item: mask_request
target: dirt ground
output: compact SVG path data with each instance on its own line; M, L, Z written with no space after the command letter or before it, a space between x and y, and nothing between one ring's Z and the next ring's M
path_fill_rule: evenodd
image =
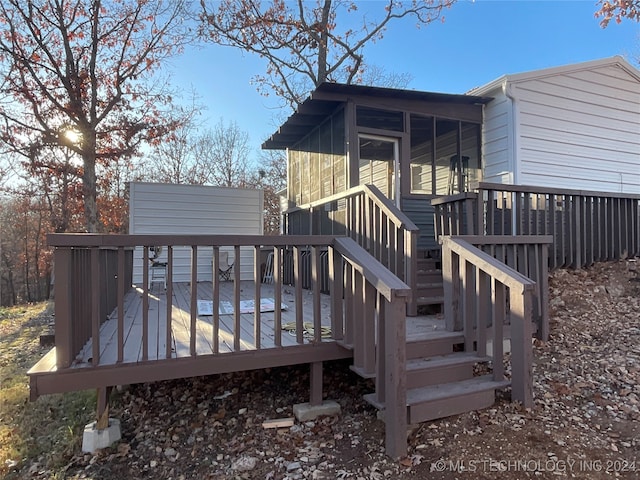
M396 462L384 456L384 425L361 396L374 390L372 384L349 371L349 361L325 364L325 396L341 404L341 415L279 429L264 429L262 421L292 416L292 405L307 400L309 376L307 367L282 368L130 386L113 393L111 414L122 422L122 442L95 455L80 453L79 440L53 467L47 455L7 460L0 470L7 478L134 479L429 479L624 478L640 478L640 258L597 265L585 271L556 271L550 281L551 341L534 343L535 408L527 410L509 401L509 391L501 393L492 408L413 426L409 436L409 456ZM1 418L0 423L12 422L12 418Z

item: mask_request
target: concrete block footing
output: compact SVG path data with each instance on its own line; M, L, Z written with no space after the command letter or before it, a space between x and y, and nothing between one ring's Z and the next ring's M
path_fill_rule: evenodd
M101 430L96 429L97 422L93 422L85 426L83 436L82 451L92 453L100 449L106 448L110 446L121 439L120 421L109 417L109 423L108 428Z
M330 416L339 415L341 411L341 407L337 402L330 400L325 400L319 405L311 405L308 403L295 404L293 407L293 413L297 420L301 422L310 421L322 416Z

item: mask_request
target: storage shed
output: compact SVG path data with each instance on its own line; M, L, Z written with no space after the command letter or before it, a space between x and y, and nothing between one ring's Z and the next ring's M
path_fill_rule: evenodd
M640 193L640 72L621 57L615 57L510 75L505 75L468 93L494 98L484 108L482 153L483 181L495 183L627 193Z
M156 234L263 235L264 192L258 189L236 188L210 186L133 182L130 185L130 213L129 233L134 234ZM190 274L190 247L174 248L174 282L188 282ZM198 249L198 281L212 281L212 249ZM241 249L241 280L253 280L253 248ZM142 280L143 255L140 249L134 253L133 283L139 284ZM162 251L157 260L163 262L166 258L166 252ZM228 250L229 262L234 262L233 250Z

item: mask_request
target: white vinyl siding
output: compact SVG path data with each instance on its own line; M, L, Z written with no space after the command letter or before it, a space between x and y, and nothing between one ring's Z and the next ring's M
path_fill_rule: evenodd
M512 133L510 129L511 119L511 103L502 92L500 88L487 94L495 98L484 108L484 120L482 137L483 167L483 180L488 182L501 183L513 183L513 177L511 163L511 151Z
M519 184L528 185L629 193L640 193L640 82L616 66L604 66L597 69L571 72L518 82L511 88L517 100L518 118Z
M130 187L130 226L129 230L131 234L160 234L259 235L263 234L263 215L264 205L262 190L203 186L131 182ZM190 282L191 247L187 246L174 248L174 282ZM198 281L212 281L212 248L198 248ZM243 248L241 252L241 279L248 280L253 278L253 248ZM134 283L139 284L142 280L142 249L137 249L134 253ZM229 252L229 262L233 261L234 254L232 248L222 248ZM166 247L164 246L159 261L166 261Z
M640 74L618 57L507 76L471 92L495 98L484 108L483 141L483 166L484 180L490 182L611 192L640 193Z

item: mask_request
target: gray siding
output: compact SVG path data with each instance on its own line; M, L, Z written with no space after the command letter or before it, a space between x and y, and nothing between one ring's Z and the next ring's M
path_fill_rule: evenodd
M439 246L435 238L434 217L434 207L431 207L430 198L404 197L402 201L402 210L415 224L420 230L420 235L418 241L418 249L422 250L437 249Z
M263 190L202 186L146 183L132 182L130 189L130 234L212 234L262 235L263 231ZM186 246L174 248L174 282L186 282L190 280L191 248ZM212 248L198 249L198 280L203 281L212 280ZM249 248L241 250L241 279L253 279L253 249ZM142 249L137 249L134 253L134 283L140 283L142 279ZM226 248L229 252L229 261L233 261L233 250ZM160 261L166 259L166 247L161 254Z
M500 89L496 89L488 94L495 99L485 106L482 138L483 170L483 180L488 182L503 183L513 183L512 146L513 139L511 102Z
M613 65L592 70L584 70L519 82L514 90L518 99L519 119L519 146L521 175L519 179L521 184L628 193L640 193L640 82L623 70Z

